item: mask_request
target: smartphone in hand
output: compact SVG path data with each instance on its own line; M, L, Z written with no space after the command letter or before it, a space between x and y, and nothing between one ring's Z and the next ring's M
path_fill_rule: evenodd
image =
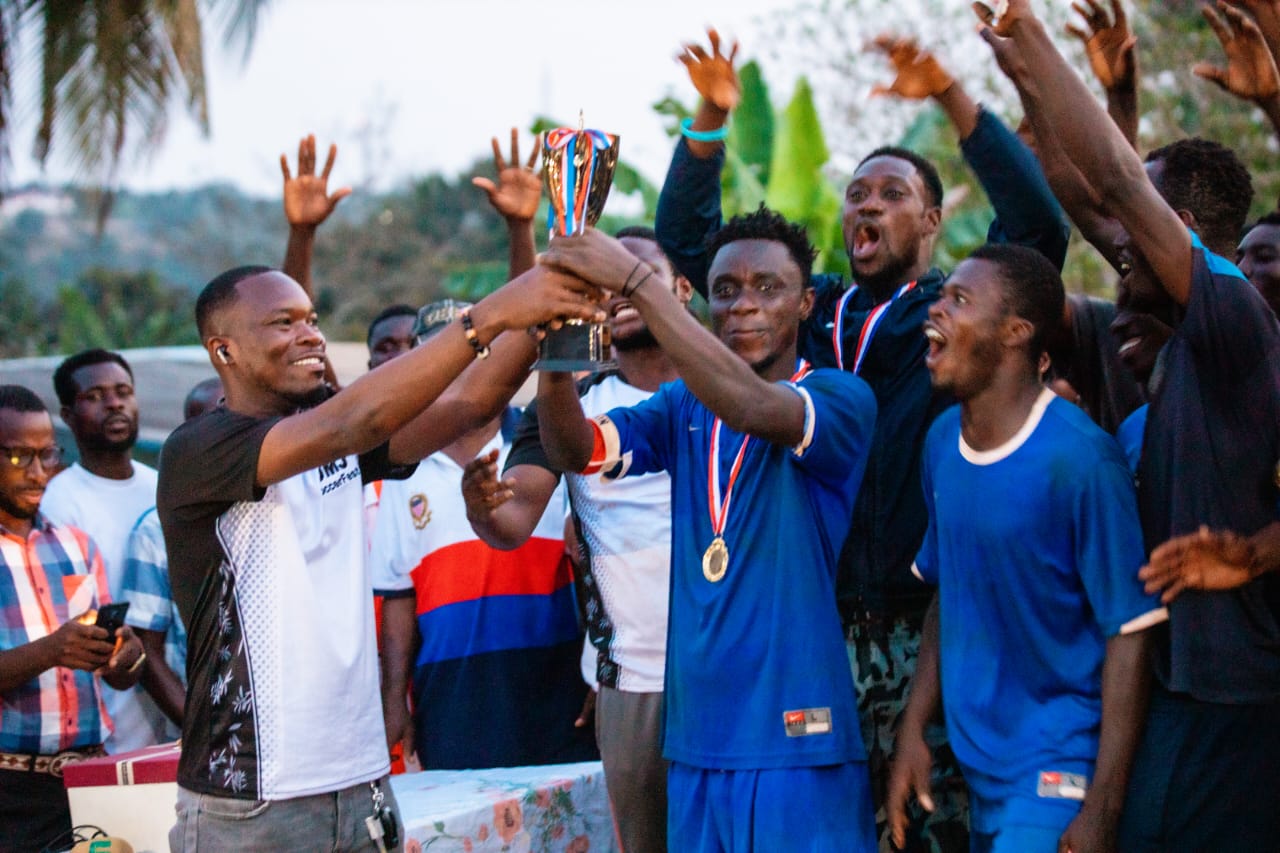
M95 626L105 628L113 638L116 631L124 625L125 616L130 606L129 602L118 602L105 605L97 611Z

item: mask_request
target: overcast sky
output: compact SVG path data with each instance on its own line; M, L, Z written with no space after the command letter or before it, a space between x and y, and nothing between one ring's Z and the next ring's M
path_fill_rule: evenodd
M410 176L439 171L454 173L488 151L488 138L545 114L573 123L582 108L588 125L622 135L622 155L657 182L664 174L671 147L650 104L671 92L689 102L694 96L683 69L673 58L681 41L700 37L707 23L741 38L746 56L763 53L774 15L793 4L780 0L653 0L647 2L478 0L275 0L264 14L249 61L243 64L238 50L222 47L220 33L207 23L205 52L212 128L207 140L180 108L174 109L165 146L148 162L126 164L122 183L133 190L153 190L227 180L256 195L279 194L279 153L295 153L298 137L309 131L340 146L334 182L385 189ZM11 187L42 177L31 157L34 94L30 74L19 80L15 100L20 121L12 137L13 172L8 181ZM44 178L56 183L73 176L55 157Z

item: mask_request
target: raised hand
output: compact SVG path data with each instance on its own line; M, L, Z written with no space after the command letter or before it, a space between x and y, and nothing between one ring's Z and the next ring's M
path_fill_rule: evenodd
M921 49L914 38L903 38L883 33L873 41L872 47L887 56L894 68L896 78L888 85L878 84L873 87L871 94L875 96L891 95L914 100L920 100L940 95L953 85L954 80L929 51Z
M1234 5L1243 7L1250 15L1257 24L1273 56L1280 65L1280 0L1234 0Z
M1139 572L1139 579L1145 582L1146 593L1153 594L1159 592L1163 603L1168 603L1185 590L1225 590L1239 587L1253 579L1257 574L1255 550L1245 538L1231 532L1213 531L1203 525L1197 532L1172 539L1155 549L1146 565Z
M711 49L710 55L700 44L686 43L677 59L685 65L692 83L704 101L727 113L736 108L741 98L741 86L734 63L739 46L735 40L727 56L722 53L720 36L714 28L709 28L707 32Z
M323 170L319 176L315 175L316 155L316 146L314 134L300 140L298 151L297 176L292 176L286 154L282 154L280 160L284 183L283 193L285 214L290 226L314 228L326 220L340 201L352 192L351 187L343 187L329 194L327 190L327 183L336 158L336 145L331 144Z
M592 322L603 322L608 318L600 304L602 294L596 287L574 276L539 264L484 298L472 310L476 329L487 327L491 332L497 330L525 330L549 324L553 327L564 320L575 319Z
M972 2L971 7L982 23L993 30L996 35L1003 37L1011 35L1012 27L1021 20L1034 19L1034 15L1030 7L1029 0L992 0L991 4L983 2Z
M514 480L499 480L497 468L498 450L494 449L487 454L471 461L464 469L462 480L462 493L466 507L468 518L485 518L513 497Z
M540 149L540 139L535 139L534 145L526 163L522 167L519 153L518 130L514 126L511 130L510 161L505 160L497 137L491 138L497 182L485 177L472 178L472 184L486 193L491 204L504 219L521 223L532 221L537 212L542 193L542 181L535 168Z
M1276 62L1256 22L1239 9L1223 0L1219 0L1217 12L1210 4L1202 5L1202 12L1223 47L1228 62L1224 68L1203 60L1193 66L1193 73L1214 83L1224 90L1244 100L1262 104L1280 96L1280 74L1277 70Z
M1106 90L1132 90L1136 84L1135 46L1138 40L1131 32L1121 0L1111 0L1111 16L1107 14L1097 0L1082 0L1087 6L1074 2L1071 7L1084 19L1088 32L1076 25L1070 23L1065 29L1084 44L1092 71Z
M638 288L640 279L648 273L663 279L661 285L670 290L671 283L661 270L649 266L630 252L620 241L594 228L589 228L580 235L554 237L539 261L541 265L559 270L582 279L610 292L621 292L629 286Z

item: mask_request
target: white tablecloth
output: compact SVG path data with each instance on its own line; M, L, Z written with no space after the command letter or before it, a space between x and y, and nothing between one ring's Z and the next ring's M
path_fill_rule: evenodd
M406 828L406 853L609 853L615 853L616 847L602 767L598 761L576 764L460 771L428 771L392 777L392 785Z

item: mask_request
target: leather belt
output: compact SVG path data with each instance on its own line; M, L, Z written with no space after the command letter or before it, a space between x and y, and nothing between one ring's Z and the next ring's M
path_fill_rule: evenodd
M43 773L62 778L64 765L107 754L101 745L75 749L65 750L54 755L37 755L0 752L0 770Z

